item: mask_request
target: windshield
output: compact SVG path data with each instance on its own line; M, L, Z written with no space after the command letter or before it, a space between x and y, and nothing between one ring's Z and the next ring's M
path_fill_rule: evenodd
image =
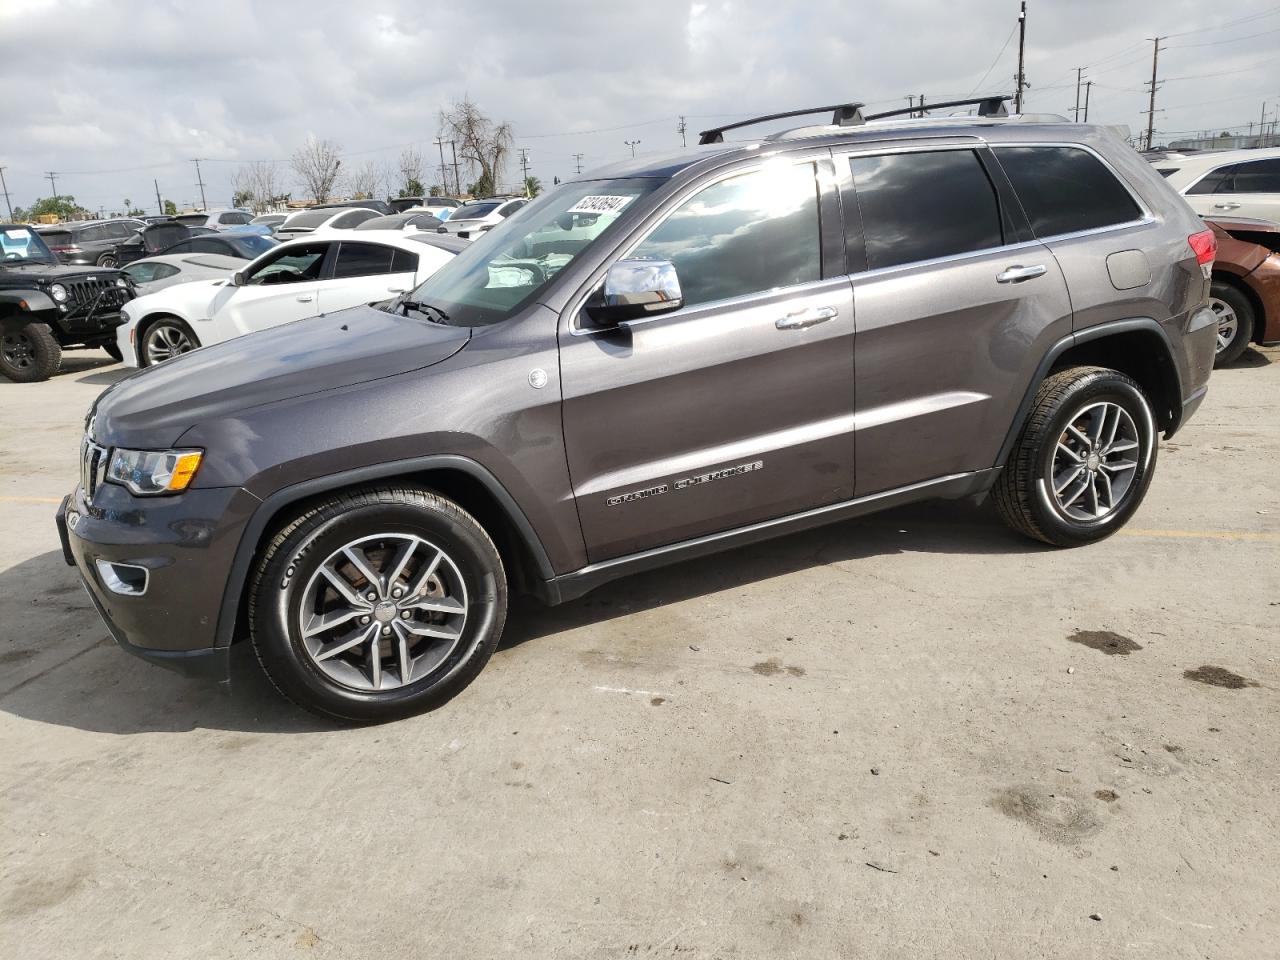
M284 224L286 229L300 228L314 228L345 211L332 208L326 208L292 215Z
M482 218L490 214L500 206L500 202L486 202L482 203L466 204L454 210L453 220L475 219Z
M602 180L568 183L536 200L520 213L479 238L412 292L407 299L428 305L447 315L446 323L459 326L481 326L503 321L543 292L556 276L608 230L637 199L660 186L663 181L647 177L621 180Z
M0 260L6 263L34 262L55 263L55 258L40 236L27 227L11 224L1 224L0 229Z

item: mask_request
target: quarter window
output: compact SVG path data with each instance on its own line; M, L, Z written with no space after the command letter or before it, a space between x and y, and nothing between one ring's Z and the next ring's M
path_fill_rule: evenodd
M675 209L629 256L667 260L675 264L687 306L723 300L814 281L822 278L817 185L812 163L767 167L710 185Z
M1280 193L1280 159L1265 159L1240 163L1235 168L1234 193Z
M418 256L407 251L395 249L393 255L391 273L415 273L418 265Z
M850 160L862 223L869 269L876 269L1000 247L1003 241L1000 211L996 191L974 150L950 150L854 157Z
M1048 146L997 147L994 152L1008 176L1030 221L1034 234L1041 238L1127 223L1140 219L1142 212L1129 192L1106 166L1092 154L1079 148Z
M334 279L352 278L392 273L393 252L392 248L374 244L343 242L339 248L334 274Z

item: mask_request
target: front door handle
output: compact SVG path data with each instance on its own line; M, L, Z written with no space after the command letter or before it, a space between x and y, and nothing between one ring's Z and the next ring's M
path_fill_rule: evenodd
M1237 209L1241 204L1234 202L1222 202L1214 204L1214 209L1228 210Z
M297 302L304 303L308 303L313 301L314 297L310 294L301 294L296 297Z
M812 308L796 311L776 320L775 325L778 330L794 330L807 328L834 318L839 314L836 307L826 307Z
M996 276L997 283L1013 283L1020 282L1035 278L1045 274L1048 269L1043 265L1024 266L1016 265L1008 268Z

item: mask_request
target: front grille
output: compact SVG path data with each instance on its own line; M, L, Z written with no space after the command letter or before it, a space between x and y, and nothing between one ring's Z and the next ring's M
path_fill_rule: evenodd
M116 285L116 276L109 277L88 277L68 280L63 283L69 293L69 305L71 312L76 313L87 311L96 303L95 313L118 311L120 307L133 296L128 289Z
M81 455L81 484L86 502L91 501L97 489L104 480L107 466L107 450L93 441L87 432L82 442Z

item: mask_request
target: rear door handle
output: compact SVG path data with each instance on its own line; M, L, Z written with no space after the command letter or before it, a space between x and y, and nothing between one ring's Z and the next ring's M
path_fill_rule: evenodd
M1013 283L1020 282L1035 278L1045 274L1048 269L1043 265L1024 266L1016 265L1008 268L996 276L997 283Z
M838 310L834 307L827 306L796 311L776 320L775 325L778 330L794 330L807 328L834 318L838 315Z
M1230 210L1238 208L1241 204L1234 202L1223 202L1214 204L1214 209Z
M308 303L313 301L313 295L309 294L303 294L296 297L297 302L304 303Z

